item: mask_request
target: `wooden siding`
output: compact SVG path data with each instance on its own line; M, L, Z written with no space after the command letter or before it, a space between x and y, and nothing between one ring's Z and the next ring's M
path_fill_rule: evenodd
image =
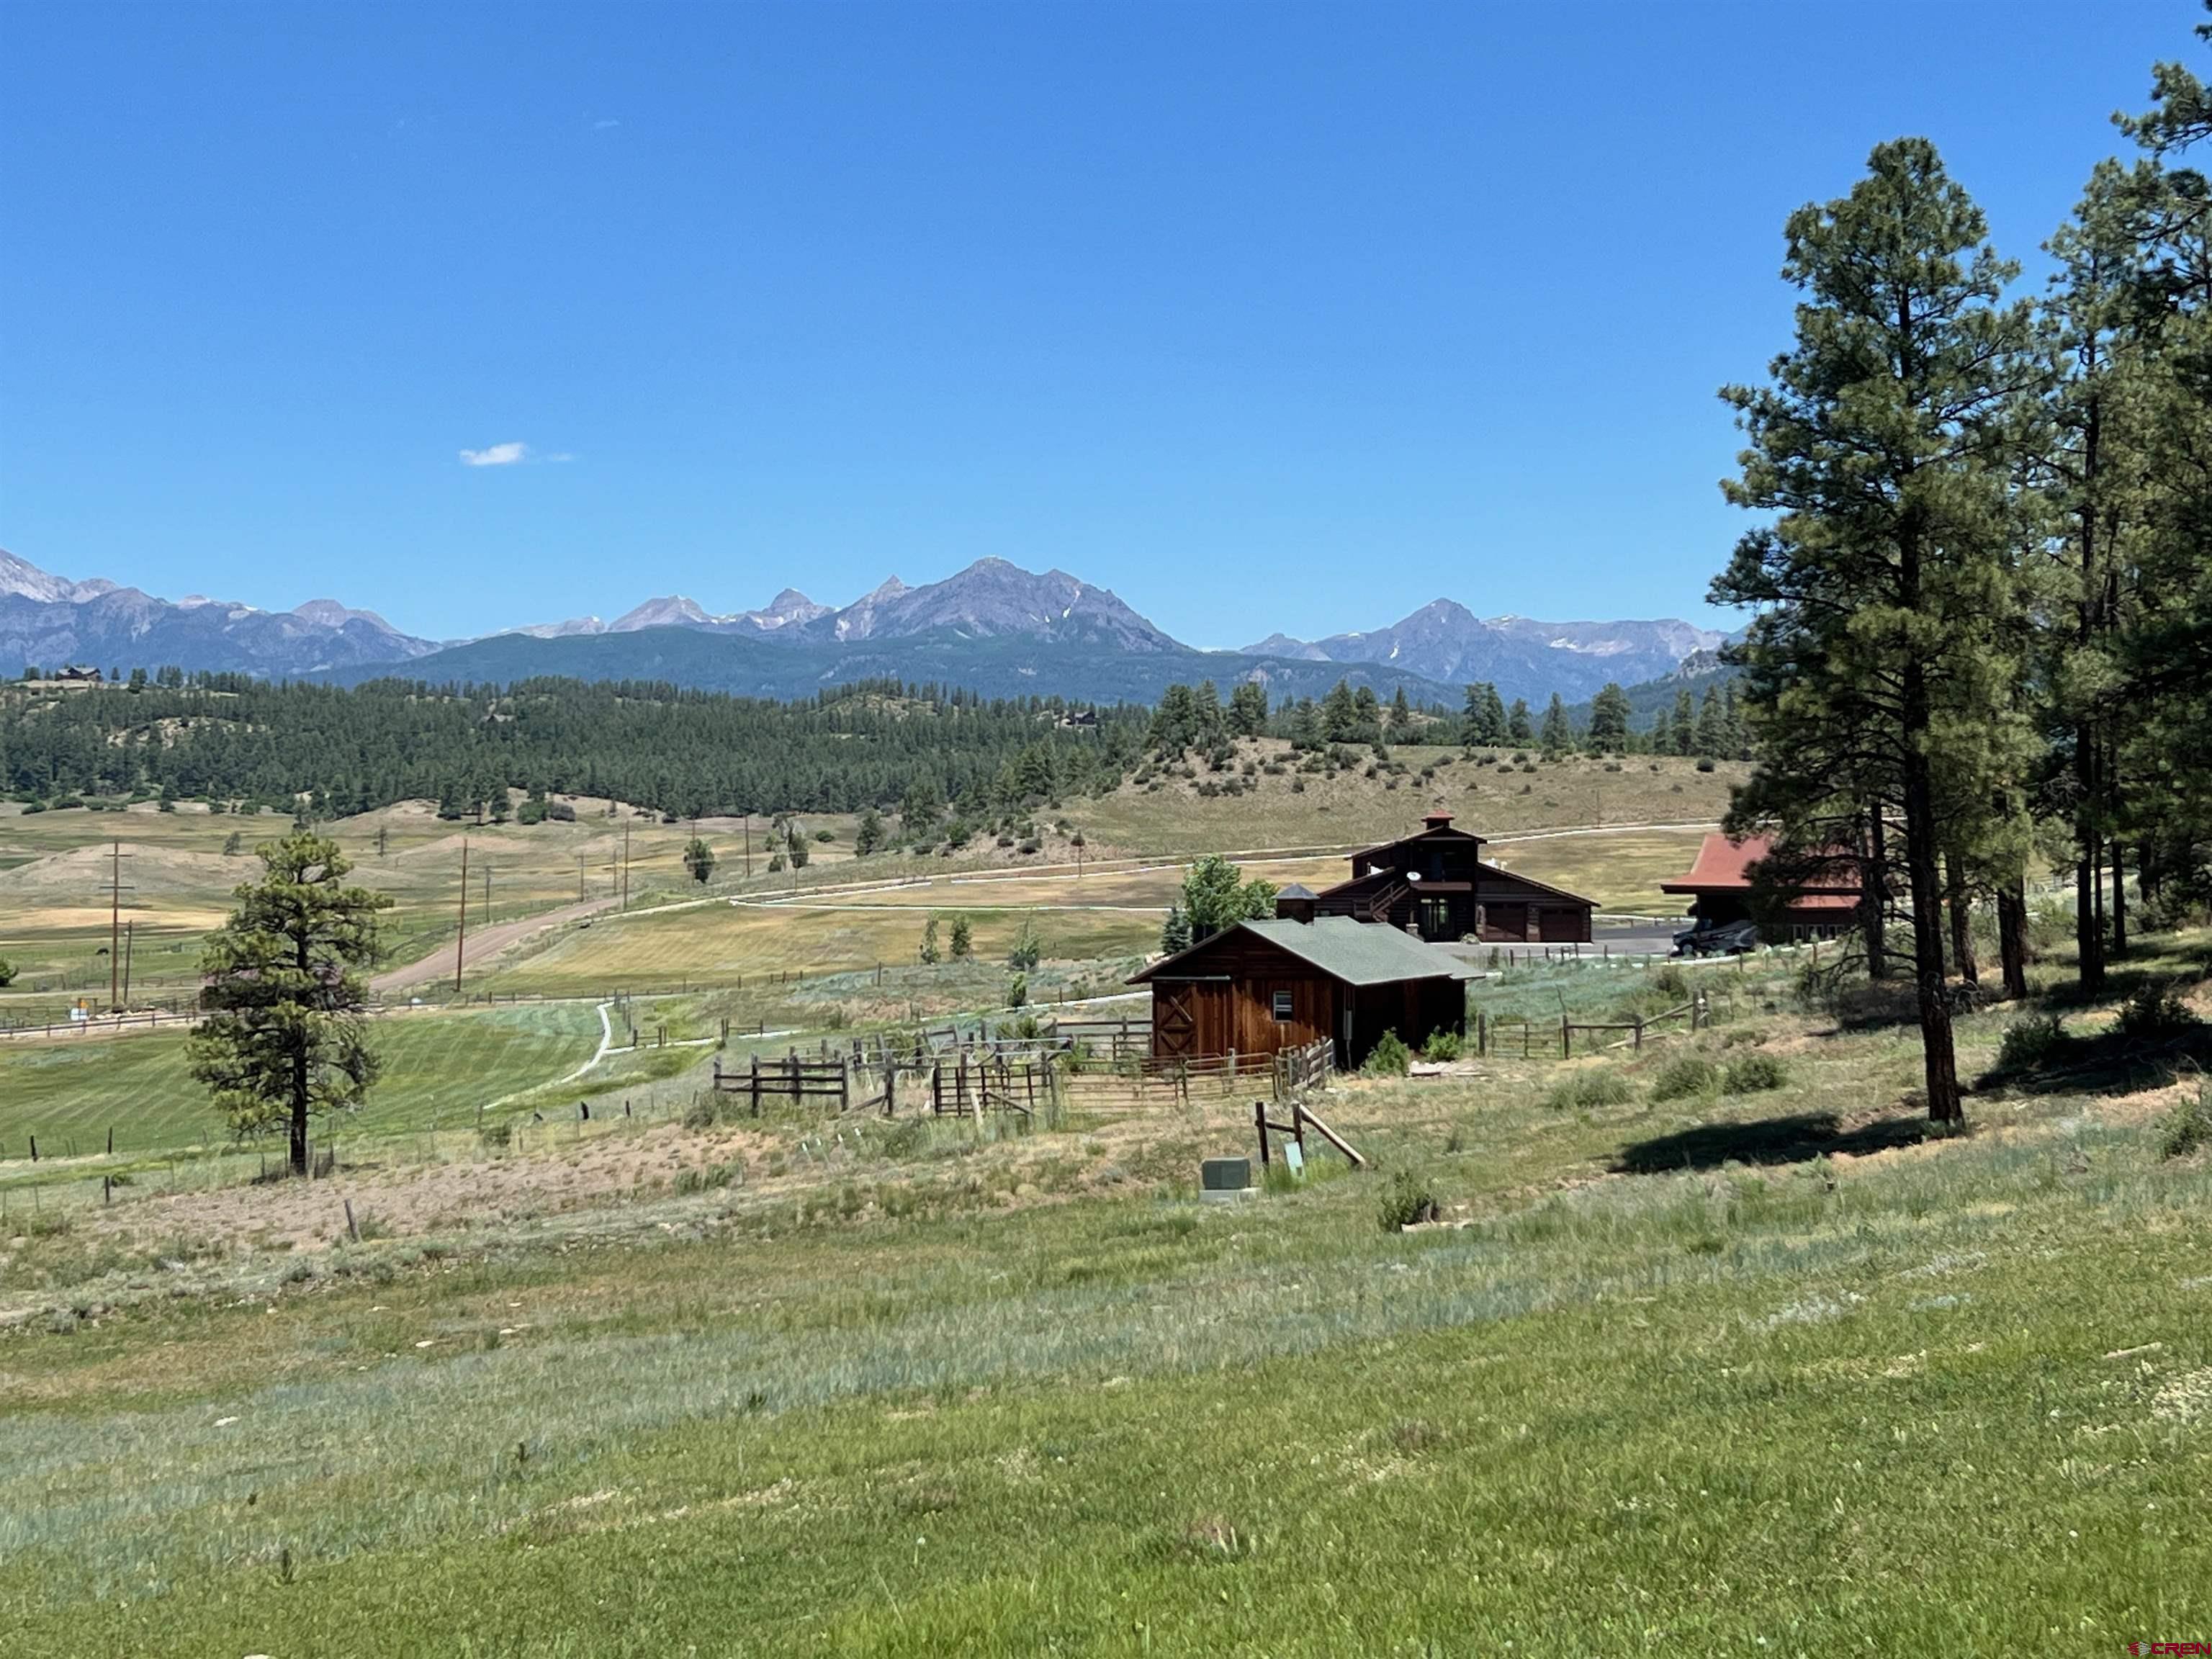
M1417 1049L1432 1030L1463 1029L1466 993L1461 981L1450 979L1415 980L1354 988L1249 933L1235 933L1150 981L1152 994L1152 1054L1158 1060L1195 1059L1235 1053L1260 1056L1327 1039L1334 1043L1339 1065L1358 1065L1388 1030ZM1273 997L1279 990L1291 994L1293 1018L1279 1023L1273 1015Z
M1153 979L1153 1054L1156 1058L1194 1058L1230 1053L1267 1054L1282 1048L1302 1047L1334 1036L1340 987L1333 979L1279 956L1250 975L1229 979L1161 976ZM1291 994L1293 1016L1287 1023L1275 1020L1273 1002L1279 990Z

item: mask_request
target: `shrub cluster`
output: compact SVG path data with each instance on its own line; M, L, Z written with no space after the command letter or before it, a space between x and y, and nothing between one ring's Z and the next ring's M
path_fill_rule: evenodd
M2116 1019L2116 1030L2130 1042L2166 1042L2190 1031L2199 1023L2171 985L2148 981L2138 988L2122 1006Z
M1406 1077L1409 1072L1412 1054L1407 1046L1395 1031L1386 1031L1372 1049L1362 1066L1363 1074L1377 1077Z
M2170 1114L2161 1127L2159 1143L2161 1158L2171 1159L2186 1157L2201 1146L2212 1145L2212 1085L2201 1081L2194 1098L2183 1100Z
M2044 1014L2021 1017L2007 1027L2001 1040L1997 1065L2001 1072L2029 1072L2045 1063L2063 1045L2065 1040L2061 1021L2056 1015Z
M1723 1076L1721 1085L1723 1093L1733 1095L1757 1092L1781 1087L1787 1080L1787 1066L1778 1056L1753 1050L1740 1054L1729 1062Z
M1650 1098L1656 1103L1717 1092L1721 1077L1718 1069L1710 1059L1699 1054L1684 1054L1668 1061L1657 1073L1651 1085Z
M1544 1098L1544 1105L1554 1110L1592 1109L1626 1103L1633 1094L1625 1079L1613 1071L1591 1071L1577 1073L1555 1084Z
M1378 1219L1383 1231L1399 1231L1413 1224L1437 1219L1441 1210L1434 1194L1424 1178L1413 1170L1401 1170L1392 1175L1379 1203Z

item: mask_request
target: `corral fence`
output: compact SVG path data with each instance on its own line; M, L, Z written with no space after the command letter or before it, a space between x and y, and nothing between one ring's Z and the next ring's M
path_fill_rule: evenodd
M1551 1055L1555 1041L1559 1058L1571 1058L1577 1034L1613 1040L1596 1044L1600 1047L1627 1047L1639 1052L1648 1038L1696 1032L1711 1023L1710 1002L1701 989L1682 1006L1626 1021L1577 1021L1563 1013L1556 1023L1476 1012L1475 1048L1479 1057L1530 1059Z
M956 1117L1006 1111L1027 1119L1068 1107L1106 1112L1181 1106L1248 1097L1256 1084L1277 1101L1297 1099L1328 1085L1334 1075L1333 1050L1327 1042L1270 1054L1163 1059L1132 1053L1110 1060L1075 1048L1066 1036L1012 1039L989 1046L975 1042L936 1050L918 1032L905 1038L884 1033L835 1046L824 1039L810 1056L793 1048L782 1057L752 1055L740 1066L715 1060L711 1085L717 1095L743 1098L750 1115L759 1116L765 1106L819 1102L840 1113L865 1109L894 1116L902 1109Z

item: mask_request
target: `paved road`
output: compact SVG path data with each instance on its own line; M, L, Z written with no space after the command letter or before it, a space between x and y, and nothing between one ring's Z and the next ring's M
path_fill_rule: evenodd
M1687 923L1609 923L1601 916L1594 922L1592 941L1578 947L1516 943L1449 944L1444 947L1472 960L1486 963L1491 950L1511 950L1520 956L1540 954L1547 948L1555 953L1567 951L1583 957L1671 955L1674 933Z

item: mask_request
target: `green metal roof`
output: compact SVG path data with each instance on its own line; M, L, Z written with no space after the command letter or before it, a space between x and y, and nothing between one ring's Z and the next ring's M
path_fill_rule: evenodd
M1477 971L1458 957L1389 926L1325 915L1308 923L1276 918L1247 921L1237 925L1343 982L1358 987L1443 977L1463 979L1476 976ZM1178 955L1149 965L1129 981L1133 984L1148 980L1171 963L1200 955L1227 934L1217 934Z

